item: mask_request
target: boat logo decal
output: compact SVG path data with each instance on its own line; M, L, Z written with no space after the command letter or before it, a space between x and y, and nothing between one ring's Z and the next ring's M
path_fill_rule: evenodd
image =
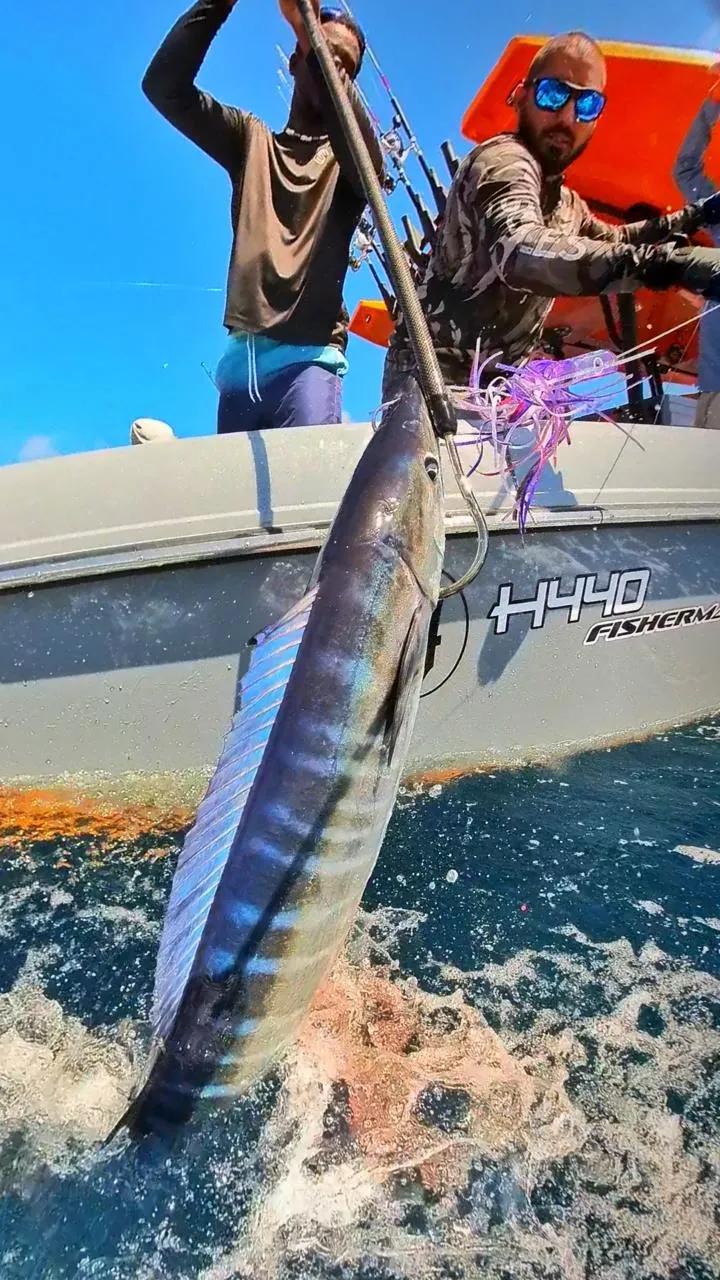
M675 609L635 617L597 623L590 628L584 641L584 645L593 645L599 640L606 641L629 638L661 631L711 622L720 621L720 600L709 605Z
M616 570L609 572L605 586L598 585L598 573L576 575L572 590L563 592L561 577L545 578L537 580L534 596L524 598L513 598L513 583L505 583L500 586L497 599L487 616L495 621L495 635L507 634L513 616L531 615L531 629L541 629L550 613L566 610L568 623L577 623L586 607L598 604L603 604L602 615L604 619L622 618L643 608L651 578L651 571L648 567L626 570Z

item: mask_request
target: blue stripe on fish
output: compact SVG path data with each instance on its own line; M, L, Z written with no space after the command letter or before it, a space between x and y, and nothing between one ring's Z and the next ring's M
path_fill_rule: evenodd
M255 927L263 917L263 912L260 907L246 901L241 903L240 901L233 904L227 911L227 916L234 924L238 924L251 928ZM278 913L268 923L269 931L286 931L291 929L296 925L300 914L298 910L291 910Z
M288 931L294 928L297 924L301 914L298 909L278 913L270 923L269 928L273 931Z
M278 971L280 961L269 957L254 956L246 962L244 970L247 974L257 976L270 975Z
M210 977L216 981L224 977L233 970L236 957L233 951L220 948L216 948L211 950L207 958L207 965Z
M212 906L249 795L268 742L316 594L314 589L276 624L259 635L246 674L241 682L241 709L235 717L213 779L200 806L194 826L188 834L177 865L158 957L153 1008L153 1023L156 1034L166 1039L172 1029L192 970ZM255 851L273 861L281 860L270 844ZM230 967L227 952L221 960L218 952L218 963ZM275 968L258 968L250 972L275 972ZM251 910L249 904L238 904L238 909ZM252 928L249 917L242 922Z
M261 909L247 902L235 902L228 912L229 917L237 924L245 925L251 928L257 924L262 915Z
M216 1083L205 1085L201 1091L201 1096L208 1100L226 1098L231 1095L236 1095L236 1088L229 1084Z
M265 859L272 864L289 867L293 860L292 855L287 854L276 848L274 844L260 838L256 838L248 842L247 850Z

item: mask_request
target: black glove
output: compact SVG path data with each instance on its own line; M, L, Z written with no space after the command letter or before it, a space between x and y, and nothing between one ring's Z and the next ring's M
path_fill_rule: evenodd
M720 224L720 190L711 196L686 205L682 211L682 232L688 235L693 235L704 227L713 227Z
M702 225L707 226L714 226L720 223L720 190L712 195L698 202L698 208Z
M637 275L642 284L652 289L660 290L680 286L714 300L720 300L720 250L698 247L678 248L672 245L646 246L637 252L638 264Z

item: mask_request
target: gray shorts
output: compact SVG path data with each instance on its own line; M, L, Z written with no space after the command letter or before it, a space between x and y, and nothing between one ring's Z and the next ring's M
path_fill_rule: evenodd
M699 395L696 406L695 427L720 430L720 392L706 392Z

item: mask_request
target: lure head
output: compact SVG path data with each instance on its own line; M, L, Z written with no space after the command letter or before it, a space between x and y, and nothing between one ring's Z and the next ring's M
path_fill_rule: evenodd
M615 354L609 351L597 351L580 355L564 361L558 362L567 372L566 377L578 380L577 381L598 377L617 372L619 367L618 358Z
M538 385L543 384L550 388L603 376L619 371L619 357L610 351L595 351L560 360L542 359L530 361L516 372L522 378L532 378Z

